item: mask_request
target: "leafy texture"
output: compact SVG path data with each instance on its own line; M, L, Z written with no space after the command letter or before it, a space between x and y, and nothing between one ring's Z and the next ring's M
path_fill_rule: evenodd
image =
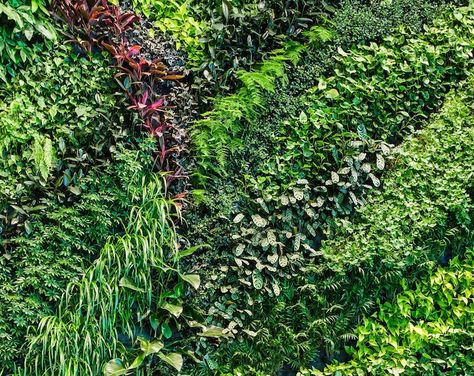
M353 375L368 374L375 375L383 373L397 375L445 374L447 373L469 375L474 367L474 360L472 356L472 345L474 322L472 312L474 305L472 293L474 286L474 253L470 249L463 260L454 258L446 268L440 268L416 284L416 289L412 290L404 285L403 292L396 297L393 302L388 302L380 306L378 311L371 316L364 318L364 322L354 330L358 338L357 347L349 350L353 358L350 362L328 366L323 372L316 371L304 371L299 375Z
M27 62L32 62L42 48L43 50L42 42L46 41L49 46L57 37L57 31L48 18L48 12L46 8L46 0L2 0L0 3L0 81L7 81L13 76L15 76L15 69L19 66Z
M54 373L59 375L80 374L100 374L104 366L108 374L138 367L147 356L162 350L163 346L143 340L136 334L153 326L156 334L157 322L169 322L169 315L178 316L183 282L173 282L177 275L173 267L176 263L177 247L173 218L180 215L176 203L165 198L162 177L152 174L143 184L138 192L139 200L130 213L129 224L121 238L108 240L98 258L79 281L70 283L62 296L57 316L44 317L30 343L30 352L25 362L26 371L38 375ZM170 353L160 354L160 359L178 369L182 367L181 355ZM134 361L130 357L130 351L137 341L141 344ZM169 288L174 288L174 292L168 295ZM121 357L125 361L113 360ZM160 306L166 313L160 312Z
M0 212L2 234L7 234L15 228L23 226L30 213L41 208L43 199L55 199L62 202L72 202L81 192L84 177L90 170L107 166L118 143L125 142L127 135L121 124L124 119L117 110L123 101L113 95L116 88L110 76L110 70L105 66L106 62L99 58L85 59L70 55L72 49L58 46L55 52L44 53L36 64L18 72L17 77L0 89L0 151L2 158L0 164Z
M2 286L0 293L0 371L12 370L15 361L24 355L24 343L28 326L36 327L42 317L53 313L67 284L77 281L83 272L96 256L109 237L123 232L122 223L127 219L130 208L136 202L139 191L133 188L140 185L142 176L149 170L150 142L144 142L141 149L133 150L119 149L115 155L114 164L99 173L91 173L83 179L81 199L66 205L54 199L44 199L41 204L42 208L31 212L25 226L25 231L2 239L3 245L0 260L0 279Z
M441 106L449 90L465 78L472 64L472 32L473 8L469 7L446 13L420 34L414 34L404 28L377 44L361 45L350 50L339 48L335 55L334 74L328 77L318 73L316 85L298 98L302 105L292 105L291 110L279 109L281 118L267 125L263 120L250 122L243 139L250 144L237 148L228 161L230 175L212 182L217 203L211 196L203 202L218 215L225 212L227 220L217 217L206 234L203 230L199 235L214 245L213 253L203 255L197 264L206 263L208 267L202 278L204 290L196 304L206 308L208 322L225 329L235 337L209 356L215 363L207 361L205 367L222 370L244 364L264 372L275 372L284 364L297 368L312 361L324 362L346 343L355 338L350 329L361 315L373 309L377 298L386 298L404 273L412 268L422 271L426 260L443 251L433 246L429 257L422 252L410 257L412 247L388 256L372 257L370 251L357 244L343 252L339 258L330 259L327 248L321 249L321 241L348 222L335 222L336 218L347 217L357 207L367 203L369 189L381 187L382 172L395 164L410 182L393 182L393 190L372 206L371 201L367 213L393 212L387 205L403 202L404 186L426 198L426 210L417 217L417 224L423 226L422 216L437 229L433 244L445 237L455 251L468 232L470 214L450 214L442 208L451 204L436 203L432 190L441 183L434 177L447 175L435 169L437 165L450 168L453 174L447 183L459 194L460 207L470 208L469 181L471 160L467 154L459 155L458 165L448 156L435 161L431 173L426 154L419 156L427 175L414 177L418 170L412 172L408 161L406 170L393 146L425 124L429 115ZM400 205L394 217L376 219L380 227L374 239L385 233L392 223L398 223L401 229L410 230L399 218L405 218L407 205L412 211L414 203ZM465 152L470 154L469 134L460 126L459 133L449 141L451 146L463 139ZM399 242L413 245L411 235L402 233ZM357 262L366 257L371 260L363 269ZM339 239L348 247L350 231ZM431 207L440 207L442 215L430 214ZM202 352L209 352L209 344L201 340ZM427 150L434 159L442 151ZM362 231L360 242L371 244ZM198 219L198 230L207 225ZM394 266L395 270L385 270L382 265ZM270 108L267 120L272 118L274 110ZM420 238L426 239L432 233L423 233ZM244 191L239 197L234 191ZM353 262L355 267L345 272Z

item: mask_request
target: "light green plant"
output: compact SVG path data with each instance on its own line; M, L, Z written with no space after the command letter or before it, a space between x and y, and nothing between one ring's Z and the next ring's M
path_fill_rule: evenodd
M191 0L132 0L132 5L135 10L154 21L155 28L164 33L169 33L173 36L177 49L184 49L187 54L187 63L188 67L195 67L200 65L204 58L205 54L205 46L201 41L208 27L205 21L196 18L196 14L192 10L193 6ZM155 30L151 30L152 36Z
M402 281L403 291L394 300L382 304L374 314L363 319L363 323L354 330L358 338L356 346L348 350L353 359L345 363L331 364L322 371L314 370L302 370L298 376L321 375L345 375L349 376L368 375L436 375L434 374L472 375L474 371L473 343L474 331L474 250L467 251L464 259L454 258L446 268L440 268L416 284L416 289L412 290Z
M86 59L72 54L72 48L58 45L55 51L41 53L35 64L17 72L16 76L0 88L0 212L1 226L21 225L38 198L53 194L58 197L79 196L81 191L81 179L97 164L106 164L111 151L109 147L126 138L129 131L122 126L124 119L118 109L124 99L114 95L116 88L110 69L106 67L106 62L97 56Z
M246 123L255 118L265 103L264 93L274 92L277 80L286 81L287 77L285 71L288 63L296 64L305 48L302 44L294 42L287 42L283 48L272 52L268 59L263 61L258 69L249 72L241 70L236 73L243 86L234 94L216 98L213 104L213 110L203 114L203 118L195 122L192 133L194 148L197 154L199 166L197 176L204 181L210 173L224 173L229 155L241 145L241 139Z
M138 201L138 193L128 187L139 187L143 176L147 174L151 168L150 152L155 148L152 140L143 140L137 146L121 143L117 144L113 157L113 162L105 166L99 171L90 171L82 180L80 197L65 204L50 196L45 197L30 210L22 230L7 228L0 236L2 254L0 258L0 280L2 287L0 291L0 374L8 374L22 361L26 351L25 340L29 326L36 327L43 316L52 315L67 284L80 279L109 237L121 235L123 228L123 223L128 217L130 208Z

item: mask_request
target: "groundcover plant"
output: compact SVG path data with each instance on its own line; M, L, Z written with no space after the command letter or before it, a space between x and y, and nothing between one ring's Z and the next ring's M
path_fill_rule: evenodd
M474 279L473 275L474 159L474 2L461 0L0 0L0 376L225 375L229 376L338 375L474 375Z

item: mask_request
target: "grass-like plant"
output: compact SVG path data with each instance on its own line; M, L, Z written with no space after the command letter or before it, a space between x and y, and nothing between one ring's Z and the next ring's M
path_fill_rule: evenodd
M131 210L129 224L123 236L106 244L98 258L88 270L80 281L69 284L61 300L57 315L44 318L30 340L30 351L25 361L25 373L38 375L98 375L104 372L111 375L125 374L127 370L137 368L148 354L156 353L165 362L178 369L182 363L181 355L170 353L162 342L147 342L140 337L149 326L156 329L171 316L179 317L182 310L179 305L180 298L176 291L183 291L183 281L198 286L199 280L198 276L180 274L175 266L182 255L178 249L174 222L181 220L178 202L166 198L163 176L152 174L134 194L139 195L140 203ZM130 359L135 343L140 341L142 350L137 350L135 360ZM159 330L161 341L166 338L163 328Z

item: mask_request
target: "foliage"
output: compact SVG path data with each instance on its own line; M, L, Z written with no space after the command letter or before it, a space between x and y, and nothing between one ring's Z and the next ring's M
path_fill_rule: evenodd
M196 122L193 126L193 140L198 162L198 176L204 181L210 173L218 174L223 172L230 154L241 145L241 136L245 122L253 120L265 103L264 94L274 91L277 80L287 83L287 77L285 71L286 64L290 62L296 65L305 47L298 43L288 42L282 49L274 51L268 60L263 61L258 70L250 72L239 71L238 75L243 85L235 94L220 97L215 100L213 110L203 114L204 118ZM324 28L320 32L325 33Z
M474 367L474 360L472 356L473 330L474 326L473 317L474 300L472 293L474 286L474 254L472 250L466 252L466 259L462 260L454 258L446 268L440 268L417 284L415 290L410 290L404 282L403 291L393 302L387 302L380 306L379 310L370 317L364 318L364 322L354 330L358 340L356 349L350 349L353 358L350 362L328 366L323 372L315 371L303 371L301 375L337 375L385 374L398 375L471 374Z
M229 297L216 301L214 306L227 314L226 320L239 322L239 314L247 308L252 314L236 336L244 342L222 345L220 355L228 362L231 355L233 364L247 363L261 371L273 372L276 366L285 362L297 367L314 360L324 362L325 356L315 351L324 349L330 355L339 345L355 338L350 329L361 317L374 309L377 300L388 300L398 291L401 281L405 280L409 286L423 273L430 270L437 261L443 262L472 244L472 149L473 131L471 120L473 93L471 80L457 96L452 95L440 116L435 119L431 125L394 152L395 168L386 175L382 194L370 196L366 206L360 208L353 223L343 220L337 221L334 239L323 243L320 256L305 261L299 268L300 273L282 284L280 295L274 299L250 292L242 297L234 286L234 304L229 304ZM219 286L227 286L220 281Z
M466 5L468 1L437 1L415 0L411 1L403 0L381 0L373 1L369 3L362 0L343 0L331 20L331 24L333 25L336 37L341 43L347 45L365 43L383 38L383 36L388 35L400 25L407 25L412 29L416 31L422 32L424 25L429 24L435 15L442 13L446 8L446 4L461 5Z
M81 193L83 177L92 169L107 165L114 146L118 143L126 140L127 135L120 123L125 120L116 112L122 101L115 96L116 85L111 82L109 69L105 66L105 62L99 58L84 59L71 55L71 48L58 46L54 52L47 52L41 55L41 60L24 70L18 72L17 76L0 90L0 150L2 157L0 164L0 216L2 220L1 226L4 237L18 225L25 225L28 232L30 213L41 211L42 199L57 200L64 203L74 201Z
M214 92L225 91L235 86L236 73L240 70L248 71L257 66L261 60L267 58L269 52L282 47L289 40L301 42L305 40L305 32L314 26L322 26L328 17L332 18L331 24L335 25L336 34L345 40L356 33L358 42L386 34L401 24L407 24L416 27L430 19L431 15L442 5L444 1L408 0L378 0L363 4L358 1L318 0L269 0L265 1L245 0L231 0L227 1L203 0L192 2L195 18L205 20L208 27L204 29L204 35L202 39L206 53L206 59L201 61L200 68L204 77L199 77L196 83L200 86L214 84ZM354 13L353 8L359 10L361 14Z
M205 58L204 46L201 42L207 27L205 22L197 18L193 11L194 6L190 0L185 1L181 0L132 0L133 9L137 10L144 14L145 16L155 20L155 28L164 33L169 33L174 37L177 49L184 48L187 54L187 63L189 67L199 66ZM153 29L150 33L154 33Z
M196 173L202 186L205 182L206 191L196 191L195 197L197 206L187 214L188 220L193 222L190 238L203 239L204 242L213 244L215 249L229 249L230 243L228 233L228 225L236 213L236 208L244 208L248 203L248 191L256 185L248 183L249 177L254 176L254 180L260 181L260 185L270 182L272 177L260 177L261 170L285 173L284 169L279 167L279 162L275 157L274 145L282 134L286 135L289 121L295 126L310 127L311 123L299 124L300 115L307 110L307 103L304 95L307 90L317 85L319 77L331 74L336 50L333 43L349 43L354 36L345 34L335 35L331 43L319 44L320 37L326 40L329 36L324 29L317 27L310 32L305 33L315 48L306 46L303 57L298 64L285 71L286 80L274 80L275 92L262 92L264 105L255 109L256 114L249 122L241 120L241 124L229 126L242 130L241 139L226 137L221 149L217 147L215 152L209 150L210 158L216 153L218 158L226 162L225 168L220 168L214 163L209 163ZM218 139L222 137L219 131L219 122L215 121L213 131L202 138L203 151L208 149L207 140ZM371 15L375 17L379 4L365 4L364 15ZM360 19L356 17L352 20L362 26L366 24L369 31L371 23L371 17ZM422 27L418 27L420 20L413 25L407 25L415 33L422 33ZM375 37L395 31L389 28L376 31ZM226 153L227 145L239 145L234 153ZM226 124L228 118L231 114L224 112L220 122ZM210 259L218 259L224 253L217 250ZM430 20L438 13L426 13L426 19ZM343 8L333 15L338 18L339 12L349 13ZM206 179L198 174L211 175L213 179ZM415 7L412 13L417 14L424 13ZM194 136L199 137L200 129L196 127ZM294 150L299 150L299 146L295 143ZM216 170L221 175L210 174ZM390 25L400 25L395 22L389 22ZM445 8L441 7L437 9L440 13ZM224 223L221 218L229 218ZM212 113L211 117L220 118ZM393 14L387 13L388 18ZM203 174L201 170L207 170Z
M42 209L31 213L29 220L29 232L16 234L2 240L2 251L0 259L0 279L2 286L0 293L0 371L11 370L18 359L24 355L26 333L29 326L36 327L42 317L53 312L67 284L76 281L96 256L108 238L122 231L122 223L127 219L130 208L137 199L135 193L129 187L137 186L151 167L149 155L154 144L149 141L143 141L139 150L128 145L128 150L119 144L113 156L113 164L102 166L101 171L93 170L83 177L81 184L82 193L79 200L65 204L53 198L42 199Z
M426 27L444 3L421 0L359 1L281 0L255 1L133 0L122 9L118 0L53 1L54 17L67 22L75 51L91 60L71 55L70 48L31 57L39 60L0 90L0 147L2 154L0 193L2 255L0 259L0 371L27 375L138 374L276 374L311 365L322 368L344 344L356 340L352 329L382 301L390 301L401 286L409 291L417 278L472 244L472 106L474 91L471 78L457 95L451 94L442 112L427 128L398 149L391 147L422 126L472 68L473 7L453 10ZM166 31L185 47L194 73L194 90L206 105L206 95L225 92L242 83L236 94L216 97L214 108L192 127L198 166L196 176L208 192L194 191L199 207L191 206L189 229L178 233L185 194L169 195L170 181L182 176L181 167L194 162L183 156L186 133L182 113L193 111L194 101L180 96L181 67L170 54ZM111 82L111 72L94 53L106 49L111 55L117 81L134 112L121 117L123 103ZM160 33L147 29L150 23L129 10L130 5L155 21ZM381 194L368 195L369 190L380 187L383 171L392 166ZM10 9L41 14L35 5L23 7L9 0ZM151 138L135 140L134 123L143 127ZM208 240L212 247L210 252L197 252ZM153 168L167 173L146 176ZM186 190L186 181L171 192ZM345 219L358 209L354 222ZM28 350L22 369L17 364Z
M37 54L41 49L41 42L46 41L52 42L57 38L57 34L56 30L48 18L49 14L46 8L46 4L45 0L2 0L0 3L0 80L7 82L7 76L15 76L15 67L23 63L30 62L35 58Z
M75 40L84 50L91 52L94 48L100 47L102 42L108 42L112 37L120 38L124 32L130 29L132 25L138 21L139 17L132 12L128 12L122 11L120 7L108 4L108 0L81 0L77 1L69 0L53 0L52 8L55 13L56 17L66 22L74 35L70 37Z
M468 23L458 26L451 20L435 26L418 39L408 40L410 33L402 31L395 37L387 38L382 46L374 44L363 46L349 53L340 48L333 77L322 78L314 92L320 95L308 95L300 100L314 104L307 127L320 127L319 131L312 133L317 137L331 128L340 133L340 143L347 143L351 136L343 131L355 133L351 128L356 128L363 140L372 137L385 139L388 131L392 136L402 123L414 121L425 112L429 111L438 103L441 95L446 89L438 90L444 86L449 87L449 82L456 81L470 59L468 47L451 59L447 51L456 48L459 40L465 40L468 32ZM261 71L249 73L240 73L240 77L245 80L243 88L236 94L218 99L214 104L214 111L204 114L205 118L196 123L194 140L199 160L200 174L205 174L206 170L219 163L218 172L222 171L229 153L234 155L241 137L246 124L252 124L252 117L257 109L263 106L262 94L274 90L274 77L284 77L284 65L282 61L297 57L305 48L291 43L288 48L278 52L277 58L263 63ZM315 154L309 148L316 144L316 140L300 140L300 134L295 133L293 138L288 136L288 142L299 142L296 153L302 146L306 153ZM365 124L381 124L387 120L392 126L383 133L375 134ZM450 36L439 34L439 30L448 26L448 22L453 24ZM292 154L287 152L283 160L292 160ZM287 124L290 130L300 130L292 124ZM410 90L416 89L419 97L415 97ZM337 146L331 153L342 153ZM430 78L424 81L420 80L426 73ZM333 136L327 144L332 150ZM389 93L388 100L394 103L385 103L387 93ZM360 85L366 80L370 81L369 85ZM363 96L368 96L366 103L362 100ZM273 67L276 59L278 70ZM273 69L267 73L267 65ZM368 121L364 120L364 116L370 116ZM414 63L421 58L423 63ZM336 155L336 164L341 159ZM354 79L350 76L359 73ZM402 106L399 110L395 110L398 105ZM392 107L392 111L384 111ZM303 121L307 115L303 114ZM398 113L393 116L393 111Z
M129 115L123 116L124 99L115 94L117 86L113 81L111 70L100 56L94 55L84 58L76 56L71 48L57 45L55 49L39 54L36 63L18 71L16 77L0 88L0 149L2 157L0 164L0 215L2 220L0 234L2 249L0 260L0 277L2 281L0 320L0 364L9 370L24 353L20 351L28 325L35 325L42 316L52 312L66 284L77 279L83 268L88 266L108 237L120 231L127 212L135 198L127 194L128 185L134 182L131 177L151 167L150 148L145 148L134 157L132 152L138 150L131 138L136 132L125 127L132 122Z
M243 190L242 197L228 203L221 199L223 209L216 214L232 214L224 220L220 217L214 222L221 230L208 230L212 237L231 233L233 239L216 239L213 253L203 255L197 264L209 268L204 274L206 291L197 297L197 304L207 310L209 322L231 331L236 338L213 353L211 343L199 343L201 352L210 352L207 368L225 370L227 365L247 364L261 371L275 372L285 362L297 368L318 356L317 351L326 349L329 354L342 342L354 338L349 330L352 320L359 317L356 307L371 309L374 304L356 306L360 301L352 296L344 304L353 301L355 306L346 307L336 299L351 291L377 291L377 286L364 287L351 280L345 281L329 266L330 260L312 268L321 260L320 242L326 236L331 236L334 218L346 216L365 201L367 192L372 187L380 187L380 174L390 162L391 147L385 141L398 143L402 137L423 125L429 114L440 106L448 90L466 75L472 60L472 8L461 8L439 19L421 35L414 35L403 29L379 45L361 46L349 52L339 49L334 78L319 80L321 84L297 99L306 105L305 110L283 122L276 122L277 129L263 127L254 132L249 126L245 139L251 145L264 144L257 153L245 148L236 152L231 160L229 174L237 174L232 183L225 181L212 182L216 195L226 191L222 188L232 184L234 190ZM469 174L468 159L464 165L451 167ZM439 231L449 237L443 228L446 220L439 219ZM383 227L397 219L379 220ZM387 67L388 55L394 60L393 66ZM301 277L301 270L307 270L307 280ZM389 281L395 276L389 273L383 277ZM205 235L198 234L206 241L214 241ZM397 194L391 191L385 200ZM456 223L463 230L462 220ZM419 186L427 192L432 188Z
M30 341L30 352L25 361L26 372L38 375L55 373L59 375L82 374L99 374L103 369L106 375L119 375L138 368L149 355L158 353L158 358L179 370L182 365L182 355L169 352L167 340L173 336L173 331L180 327L187 316L182 307L185 291L185 283L199 288L198 275L181 274L176 268L179 259L193 250L178 250L174 221L179 221L180 215L178 202L166 198L162 176L150 175L132 194L138 198L138 202L131 211L125 234L119 238L109 240L104 246L99 257L87 271L81 280L70 283L63 294L57 315L43 318L35 334ZM148 358L146 368L136 374L147 374L154 365ZM132 359L129 353L138 341L140 345ZM152 341L145 334L149 331L160 339Z
M213 1L174 0L169 2L159 0L132 0L133 7L156 21L156 27L163 32L170 32L177 41L178 48L183 45L188 55L188 66L195 70L194 89L200 93L201 102L208 103L207 96L228 91L239 84L237 72L241 70L247 71L255 67L274 50L281 48L288 40L299 41L304 40L304 35L311 27L323 23L326 17L335 13L337 18L336 30L343 36L341 42L350 40L372 39L385 34L400 24L409 24L417 28L432 17L443 5L444 1L429 2L425 0L408 1L404 0L371 2L370 4L362 4L358 1L331 1L309 0L284 1L280 0L263 1ZM353 30L361 31L360 35L354 36ZM357 13L351 12L353 8L357 9ZM341 6L341 11L333 6ZM354 30L348 28L353 24Z
M163 86L161 82L165 80L175 81L183 78L185 76L168 71L164 63L157 59L150 60L140 55L141 46L130 44L125 37L132 25L140 21L140 17L132 12L125 11L118 5L109 4L106 0L99 1L83 0L76 2L67 0L65 1L55 1L53 7L60 16L68 25L74 36L76 44L86 51L104 48L110 52L115 62L115 67L118 72L115 76L120 86L129 98L131 103L130 109L136 110L144 127L157 141L158 151L157 159L158 169L180 174L180 167L173 155L180 151L175 142L176 135L167 121L164 108L167 103L163 94ZM175 176L169 175L167 179L172 180Z
M472 214L472 181L470 177L473 172L471 164L472 136L473 131L470 119L474 95L471 77L458 93L451 95L440 115L424 130L405 144L395 155L396 168L385 179L383 195L373 196L369 203L358 211L358 219L352 223L342 220L337 222L337 229L334 240L327 241L322 249L325 266L339 279L334 291L348 317L356 317L370 310L376 298L391 296L403 277L409 281L418 273L431 265L430 261L443 260L459 252L463 244L471 242Z

